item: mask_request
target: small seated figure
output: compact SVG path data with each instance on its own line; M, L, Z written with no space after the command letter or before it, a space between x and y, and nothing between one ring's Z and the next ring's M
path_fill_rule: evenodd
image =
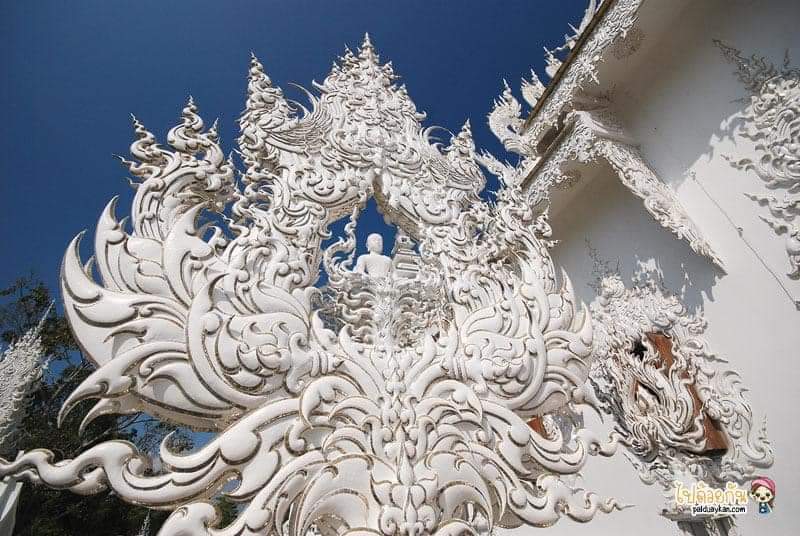
M390 257L383 255L383 240L380 234L373 233L368 236L366 242L368 253L360 256L357 261L354 271L358 273L362 273L373 277L380 278L387 277L392 269L392 260Z

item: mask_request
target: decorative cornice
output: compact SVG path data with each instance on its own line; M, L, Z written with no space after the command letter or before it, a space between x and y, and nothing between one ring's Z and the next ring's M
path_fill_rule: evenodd
M571 112L565 120L565 126L546 154L528 175L521 186L529 197L531 206L539 206L548 200L552 189L571 186L571 174L565 172L566 165L572 162L587 163L602 159L609 163L619 180L626 188L643 201L645 209L659 224L680 239L685 240L694 252L709 259L720 268L724 270L722 261L685 211L673 191L659 179L616 119L608 111L596 110L591 112L583 111Z
M578 40L566 61L562 64L529 116L524 122L521 132L526 144L534 150L548 129L557 125L559 118L564 111L569 111L574 97L590 80L597 83L597 66L603 59L606 49L613 45L617 39L623 38L634 25L637 12L645 0L607 0L598 10L594 18Z

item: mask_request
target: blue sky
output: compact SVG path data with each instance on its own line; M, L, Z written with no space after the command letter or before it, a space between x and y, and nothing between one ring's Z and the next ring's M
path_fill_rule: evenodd
M125 194L117 214L124 215L130 194L125 171L112 154L126 154L132 137L129 114L133 113L162 140L176 121L188 94L193 95L207 124L219 117L223 147L231 151L237 133L236 120L243 107L250 50L256 52L273 80L292 96L288 81L310 88L312 79L322 80L346 44L356 48L367 30L384 61L391 60L420 110L428 112L428 122L457 131L466 119L471 119L477 145L504 157L484 119L506 77L515 91L532 66L545 81L542 47L562 45L568 23L578 24L586 4L585 0L539 0L495 2L470 0L338 1L160 1L74 0L70 2L5 0L0 3L0 54L5 75L0 83L0 98L4 107L0 137L0 247L0 288L31 270L56 289L61 258L70 239L83 229L93 230L98 215L112 195ZM377 225L372 217L365 226Z

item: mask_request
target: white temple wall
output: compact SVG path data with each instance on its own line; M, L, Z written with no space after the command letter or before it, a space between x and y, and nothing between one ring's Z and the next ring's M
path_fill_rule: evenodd
M580 191L552 217L554 236L562 242L554 249L554 260L568 271L579 297L590 303L595 292L587 285L595 279L586 239L604 260L620 264L620 272L627 282L641 261L661 271L666 287L683 298L690 310L700 308L708 322L706 337L711 349L724 358L750 388L749 397L756 421L768 417L768 434L775 450L775 466L763 472L778 483L774 513L763 517L752 511L737 520L742 534L796 534L796 512L800 511L800 458L796 455L800 426L795 415L800 393L800 314L787 293L800 299L800 282L786 276L789 266L783 240L758 217L769 212L742 194L748 192L774 195L753 172L735 170L724 156L736 159L755 156L751 142L731 135L732 118L745 107L746 88L733 76L734 69L711 39L718 39L742 51L742 56L763 55L780 67L787 48L793 65L800 65L800 39L796 38L800 2L716 1L690 2L677 19L679 23L656 44L650 42L625 78L603 83L625 89L613 94L615 111L658 175L677 192L679 199L727 267L727 276L659 226L645 211L641 202L617 182L609 168L583 175ZM645 526L650 534L676 534L676 525L654 515L663 506L659 488L642 485L622 453L609 460L595 459L584 472L587 487L638 505L632 509L597 519L585 528L570 522L559 523L554 533L639 534Z
M658 225L644 209L640 200L622 186L607 166L601 166L596 172L583 176L581 189L571 203L552 218L554 237L560 241L553 251L555 264L564 268L571 278L577 296L587 304L594 298L595 292L590 285L596 280L590 248L595 249L603 260L619 268L624 279L629 282L640 261L658 269L665 275L665 285L677 291L686 286L687 304L702 300L701 290L712 288L716 270L709 261L694 254L686 244ZM555 534L639 535L644 526L652 536L676 534L676 524L658 515L664 502L659 486L644 486L621 448L613 458L593 458L583 472L585 487L607 496L612 496L634 507L606 515L599 515L590 524L582 525L566 519L547 530ZM603 425L594 415L586 414L587 424L597 431L612 431L612 422L609 417ZM684 284L686 271L694 273L691 287Z
M781 300L770 277L748 265L749 260L743 250L727 260L731 273L721 278L718 270L653 221L640 202L613 177L610 170L604 169L594 177L587 177L588 183L568 209L553 218L554 235L561 241L553 251L554 261L568 272L578 296L587 303L593 299L594 291L589 285L596 279L589 247L596 249L602 259L619 268L624 279L628 282L641 263L660 272L666 287L681 296L691 311L699 306L709 323L706 339L717 355L728 360L731 369L738 371L751 390L749 394L755 418L768 417L768 433L775 449L776 465L766 473L777 481L779 490L775 513L766 517L750 514L741 517L739 523L745 534L770 528L781 534L795 523L791 511L800 507L798 483L800 464L793 454L800 431L794 416L800 367L796 358L800 344L800 334L797 329L798 314L787 300ZM630 509L597 518L585 528L595 534L637 534L645 523L653 534L675 534L675 525L657 515L663 504L660 488L642 484L631 465L620 451L614 458L591 460L584 472L586 487L636 506ZM569 534L584 527L566 521L555 526L556 533ZM610 430L610 426L595 424L598 430ZM774 356L775 369L769 365L770 356Z
M800 65L800 40L796 37L796 25L800 18L800 3L789 0L777 0L769 2L708 0L704 2L689 2L682 12L674 30L649 48L630 74L614 83L626 89L615 100L614 109L661 178L675 190L690 215L702 229L717 251L730 265L733 251L745 246L739 238L735 228L720 209L706 210L707 196L698 183L708 192L738 227L742 227L746 237L795 297L800 296L800 282L793 282L784 276L788 266L783 241L758 217L767 209L759 209L743 193L769 193L754 173L735 170L724 157L736 159L755 156L751 142L732 135L736 115L742 111L749 97L746 88L734 76L735 66L726 60L712 40L717 39L742 51L743 56L764 56L777 66L781 65L787 50L793 65Z

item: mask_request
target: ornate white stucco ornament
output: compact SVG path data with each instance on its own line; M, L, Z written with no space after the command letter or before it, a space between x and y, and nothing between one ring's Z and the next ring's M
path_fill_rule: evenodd
M50 311L49 307L38 324L29 330L18 340L12 343L4 350L0 359L0 452L7 452L14 448L16 432L26 413L25 401L40 380L47 366L42 345L41 336L43 325Z
M685 210L673 190L666 185L644 159L634 141L608 109L595 105L591 111L583 110L571 111L562 118L562 128L556 139L550 143L547 153L538 157L526 143L526 138L518 133L522 121L520 117L521 106L506 83L504 93L495 102L489 117L490 128L507 150L523 155L522 161L515 167L501 163L485 152L479 158L482 165L501 178L506 185L518 185L526 193L528 206L545 207L549 205L551 192L556 188L567 189L574 185L576 177L575 164L590 164L600 160L607 162L624 187L643 201L644 207L657 223L680 239L685 240L692 250L705 257L724 270L723 261Z
M662 289L648 274L632 288L626 288L619 275L611 274L600 279L597 297L591 306L595 327L595 361L592 366L591 380L604 410L612 415L629 453L628 457L645 483L662 485L667 501L663 515L675 519L692 518L691 513L675 503L675 485L680 483L686 486L701 480L711 487L724 488L729 480L745 485L760 470L773 464L773 451L766 435L766 422L756 426L742 380L736 372L724 368L725 361L711 352L703 339L706 323L701 316L688 313L678 298Z
M194 453L179 455L162 446L158 471L131 443L107 441L70 460L56 462L50 452L39 449L0 463L0 475L21 475L83 494L109 489L125 500L153 508L174 509L161 534L265 535L318 533L408 535L489 532L496 526L549 525L564 515L583 521L618 504L569 486L561 476L578 472L590 454L611 454L615 440L603 443L589 431L558 425L560 417L546 417L548 432L539 436L525 422L534 415L563 414L584 399L593 332L588 310L576 301L566 275L559 282L547 249L546 222L527 207L516 185L500 191L496 205L485 204L477 195L486 181L478 165L468 123L446 148L433 143L412 101L366 38L357 55L347 51L311 98L311 111L299 115L253 57L239 146L246 169L237 185L233 162L223 156L214 127L206 131L191 100L167 138L172 149L162 148L137 120L129 170L137 178L130 223L116 218L113 200L97 223L94 262L81 262L76 238L65 255L62 277L65 310L77 339L98 368L65 402L65 413L81 400L98 399L85 422L103 414L145 411L168 421L217 433L213 439ZM372 195L386 218L402 231L390 267L377 239L371 237L370 256L353 263L358 212ZM213 527L217 516L209 499L220 492L244 505L229 527ZM321 252L329 223L351 214L345 237ZM330 279L322 294L316 287L322 263Z
M531 68L531 79L529 80L523 78L521 82L521 92L526 102L531 108L535 107L538 101L542 96L546 88L539 78L535 71Z
M504 90L494 102L492 111L488 114L488 122L491 130L507 151L526 156L530 151L524 146L520 133L523 123L522 116L522 107L514 95L506 80L503 80ZM526 103L528 98L532 98L539 92L524 81L522 86L527 90ZM534 83L539 82L538 79L534 78ZM537 100L541 94L536 96Z
M570 59L560 76L550 82L547 98L528 116L523 125L520 134L524 139L523 143L530 148L532 154L538 154L541 148L540 143L559 122L563 114L579 108L574 107L586 97L587 90L598 83L598 67L606 58L607 51L626 39L627 33L634 28L638 11L644 0L620 0L600 2L590 1L582 21L572 37L566 36L565 48L570 50ZM546 62L550 63L551 51L546 51ZM581 46L577 46L579 38L582 38ZM554 75L560 66L555 69L550 70Z
M563 63L563 62L556 57L556 54L572 50L576 45L578 40L588 27L599 7L598 5L603 1L589 0L588 4L583 17L577 28L570 24L570 29L572 33L564 35L564 45L558 47L552 50L545 48L546 72L550 78L554 78Z
M3 352L0 358L0 453L12 452L15 447L20 424L27 413L25 402L40 380L47 365L42 344L41 333L45 321L50 311L48 307L38 325L29 330L18 340L9 345ZM0 534L11 534L14 528L17 504L19 500L23 483L10 477L0 482Z
M495 100L493 109L489 116L490 128L507 150L527 158L535 160L538 155L537 147L541 132L531 135L527 132L530 127L531 115L527 121L522 118L522 108L513 95L508 83L504 80L504 89L500 97ZM565 44L552 50L544 48L546 65L545 70L549 78L553 78L564 63L556 55L573 49L582 35L588 30L591 22L600 8L602 1L589 0L583 17L577 28L570 24L571 34L564 35ZM600 59L599 52L616 38L618 32L625 33L627 27L618 29L618 18L624 18L626 22L632 24L636 7L622 6L623 14L612 17L612 28L607 30L603 25L603 34L612 33L612 36L603 35L599 44L595 38L590 45L598 50L591 52L590 69L583 69L580 75L591 76L596 82L595 65ZM526 103L535 111L547 88L531 68L531 80L522 79L520 89ZM566 83L572 85L568 93L570 102L579 88L580 84L570 79ZM557 102L563 108L567 99L559 98ZM557 121L542 123L542 127L553 126ZM549 109L552 98L543 104ZM559 80L555 87L556 91L563 84ZM531 168L532 163L525 163L522 167ZM578 58L583 64L584 58ZM631 0L625 0L625 5Z
M750 101L743 112L741 128L736 130L738 134L754 143L756 159L749 158L730 161L734 168L753 171L767 188L783 193L782 199L772 195L745 193L747 197L768 208L770 215L759 216L776 234L785 236L784 244L790 267L789 278L800 279L800 70L789 65L788 53L782 66L778 68L764 58L754 55L748 58L743 57L741 52L719 41L714 40L726 58L737 66L737 76L750 93Z
M688 215L675 194L657 175L641 154L634 139L630 137L610 110L608 97L590 93L590 82L598 83L597 68L605 56L626 47L637 48L644 36L631 34L642 0L618 0L607 4L590 1L582 21L572 37L565 35L566 43L560 50L572 49L572 56L562 75L546 88L532 71L532 81L522 80L521 94L531 109L527 119L523 119L523 107L505 81L502 93L494 102L488 117L490 129L506 150L522 157L516 166L501 163L490 154L484 153L479 156L480 162L507 185L520 185L528 198L527 204L543 211L549 205L551 191L555 188L570 188L580 176L574 165L606 160L620 181L630 192L641 199L646 210L660 225L687 243L696 253L706 257L724 271L724 262ZM547 61L553 76L561 64L551 51L547 51ZM581 46L576 48L579 38L583 40Z

